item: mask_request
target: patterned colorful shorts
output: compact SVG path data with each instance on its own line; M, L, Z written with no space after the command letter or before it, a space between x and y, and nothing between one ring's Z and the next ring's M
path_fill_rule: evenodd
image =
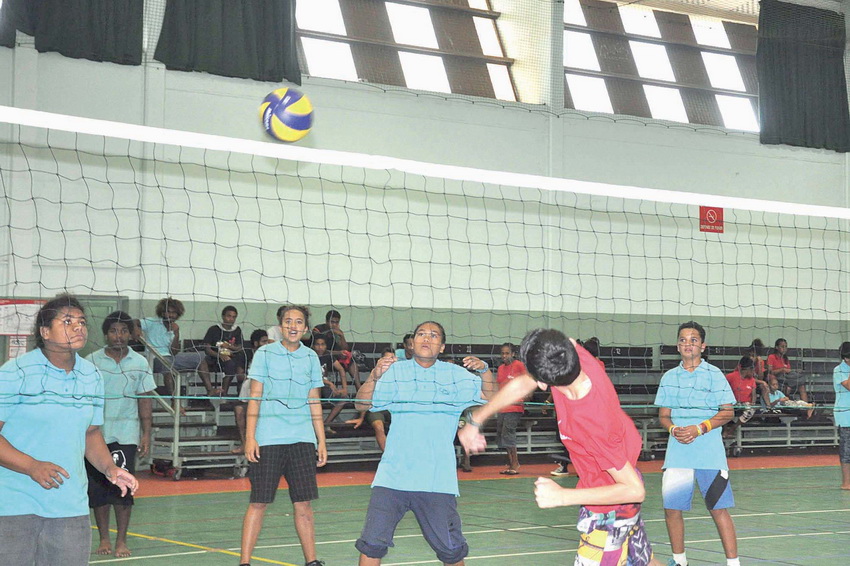
M580 542L574 565L579 566L645 566L649 564L653 555L640 513L640 505L623 505L608 513L594 513L581 506L577 528L580 533Z

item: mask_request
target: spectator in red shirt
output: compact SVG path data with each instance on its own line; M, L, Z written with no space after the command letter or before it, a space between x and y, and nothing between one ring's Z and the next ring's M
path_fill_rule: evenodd
M726 376L737 403L745 406L736 410L736 419L725 427L724 436L728 437L732 436L737 428L751 419L755 412L752 406L755 402L759 385L754 375L755 367L754 360L748 356L743 356L740 361L737 368Z
M503 475L517 475L520 467L518 459L516 440L516 433L520 419L524 412L524 405L521 400L519 403L508 405L499 412L497 419L497 439L499 447L507 451L508 467L499 473ZM501 347L501 356L502 364L498 367L497 378L499 389L503 388L516 377L527 374L524 364L515 358L516 351L514 344L505 342Z
M785 339L781 338L776 340L775 345L774 352L768 356L767 362L768 366L768 371L772 379L777 381L781 390L790 398L796 391L802 401L808 403L809 399L803 377L800 373L792 370L790 361L787 355L788 345Z

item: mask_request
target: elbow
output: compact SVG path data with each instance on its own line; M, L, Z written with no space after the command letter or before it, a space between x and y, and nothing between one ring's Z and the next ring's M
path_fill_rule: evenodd
M354 407L356 411L361 412L369 411L371 408L371 403L357 400L354 404Z
M644 503L646 496L646 492L644 487L642 483L639 485L635 485L630 487L630 500L634 503Z

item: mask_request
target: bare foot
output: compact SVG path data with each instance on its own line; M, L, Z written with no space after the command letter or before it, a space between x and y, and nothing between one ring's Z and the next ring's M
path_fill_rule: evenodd
M842 484L841 487L842 490L850 490L850 484Z
M240 446L232 449L231 449L230 453L235 455L244 454L244 447Z
M101 555L108 555L112 554L112 549L111 544L109 540L104 541L102 540L94 554Z
M115 552L115 556L120 558L127 557L131 556L131 552L125 543L116 541Z

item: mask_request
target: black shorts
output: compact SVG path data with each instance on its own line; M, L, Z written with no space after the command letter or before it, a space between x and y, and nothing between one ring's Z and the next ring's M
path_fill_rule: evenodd
M134 505L134 498L128 491L125 496L121 496L120 489L114 485L100 472L96 469L86 459L85 463L88 479L88 495L90 508L100 507L106 505ZM107 446L111 453L115 464L131 473L135 473L137 445L129 445L110 442Z
M389 411L385 410L381 411L367 411L365 415L365 421L370 425L375 422L382 422L386 426L390 424L391 420L391 415Z
M318 499L318 491L316 477L317 458L315 444L302 442L293 444L260 446L260 461L250 464L248 475L251 483L250 503L272 503L275 498L281 476L286 480L291 501L295 503Z

